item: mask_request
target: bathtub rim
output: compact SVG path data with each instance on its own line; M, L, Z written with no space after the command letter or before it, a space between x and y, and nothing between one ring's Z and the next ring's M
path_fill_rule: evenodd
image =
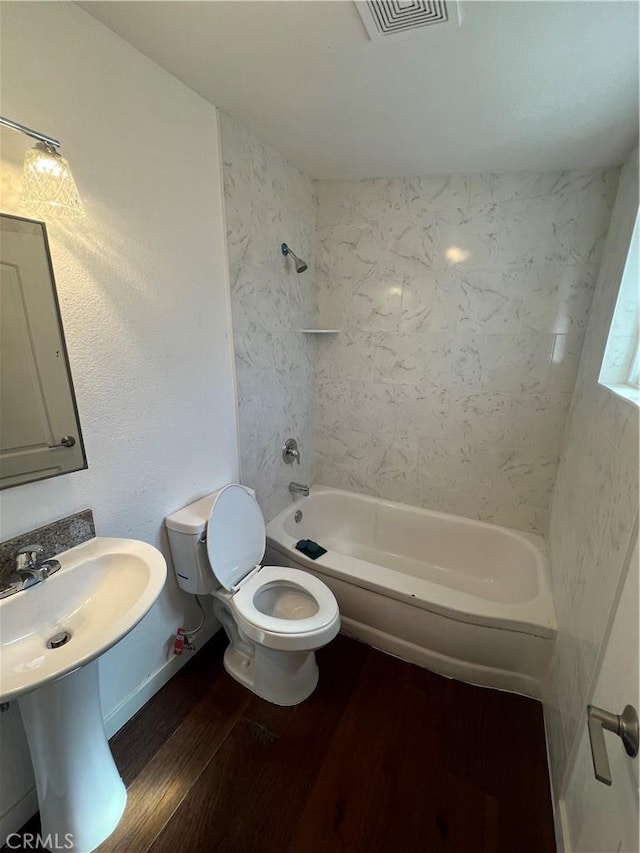
M382 566L330 550L317 560L311 560L295 549L296 540L284 530L284 522L299 509L304 510L305 497L297 498L266 525L267 544L276 552L293 560L301 567L334 577L412 605L462 622L485 625L551 639L556 638L557 626L544 539L540 536L511 528L391 501L327 486L312 486L309 497L325 494L343 495L367 502L396 509L405 507L434 518L459 519L473 527L498 529L510 537L520 539L536 553L538 592L534 598L520 603L498 602L453 589ZM374 568L367 573L365 566Z

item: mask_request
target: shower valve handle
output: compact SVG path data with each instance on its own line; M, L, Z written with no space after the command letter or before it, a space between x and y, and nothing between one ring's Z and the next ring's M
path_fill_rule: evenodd
M300 465L300 453L296 439L291 438L286 441L282 451L282 457L285 464L291 464L295 461Z

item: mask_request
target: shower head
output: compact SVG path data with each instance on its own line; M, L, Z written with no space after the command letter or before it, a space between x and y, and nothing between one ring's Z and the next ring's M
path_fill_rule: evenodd
M282 243L281 247L281 251L284 256L291 255L295 262L296 271L298 274L303 272L307 270L308 266L306 262L296 256L294 252L288 247L286 243Z

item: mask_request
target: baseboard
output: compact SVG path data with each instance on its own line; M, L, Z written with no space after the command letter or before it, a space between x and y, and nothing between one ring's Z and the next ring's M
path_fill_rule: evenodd
M548 699L544 690L542 699L543 711L543 720L545 735L545 740L547 763L547 768L551 798L556 846L557 853L568 853L569 847L566 845L565 834L564 808L562 803L556 795L553 777L551 771L550 739L548 735L548 729L546 711Z
M18 831L38 810L38 803L35 787L29 790L19 801L11 806L0 818L0 843L5 844L8 837L13 833Z
M571 847L568 830L568 823L565 804L563 799L559 799L558 806L555 816L557 820L556 835L558 853L570 853Z
M113 737L179 670L183 666L191 659L191 653L187 651L181 656L173 656L165 662L133 691L114 709L106 716L104 723L107 739ZM198 644L201 648L221 627L216 620L212 620L210 624L205 626L202 634L198 639Z
M191 659L191 654L186 652L181 656L173 656L142 682L114 709L106 717L104 721L105 731L109 740ZM8 808L0 817L0 843L5 844L7 836L18 831L38 810L36 789L32 788L17 802ZM221 627L216 620L209 620L198 640L199 647L205 644Z

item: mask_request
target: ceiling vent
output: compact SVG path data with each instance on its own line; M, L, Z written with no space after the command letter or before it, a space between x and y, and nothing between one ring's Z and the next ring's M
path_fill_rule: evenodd
M364 0L360 2L356 1L356 6L371 40L384 36L405 33L412 30L435 24L447 22L448 18L447 6L444 0Z

